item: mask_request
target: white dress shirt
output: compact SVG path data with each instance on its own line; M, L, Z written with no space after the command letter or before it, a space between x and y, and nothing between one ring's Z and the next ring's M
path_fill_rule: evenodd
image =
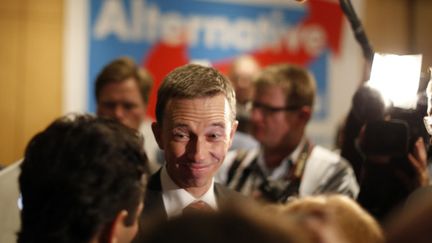
M208 204L212 209L217 210L217 204L215 195L214 190L214 180L212 179L211 185L206 193L204 193L200 198L196 198L191 194L182 188L181 188L172 180L167 172L165 165L161 171L161 179L162 193L163 201L168 218L171 218L182 214L183 209L191 203L195 201L201 200Z

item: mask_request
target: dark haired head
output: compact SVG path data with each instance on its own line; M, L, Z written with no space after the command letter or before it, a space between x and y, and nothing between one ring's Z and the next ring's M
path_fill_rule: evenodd
M142 140L135 132L112 120L84 115L62 117L56 120L47 128L32 138L26 149L19 180L23 203L23 209L21 213L21 230L18 236L18 242L88 242L96 235L104 237L101 232L105 232L123 209L128 212L123 224L128 226L135 222L138 207L142 201L143 189L142 181L143 175L146 171L147 158L142 149Z

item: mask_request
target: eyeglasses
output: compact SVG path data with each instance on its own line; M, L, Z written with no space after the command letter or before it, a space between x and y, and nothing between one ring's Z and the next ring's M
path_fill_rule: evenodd
M252 109L260 109L263 113L267 114L271 114L284 111L295 111L299 109L299 108L300 107L296 106L276 107L265 104L258 102L256 102L256 101L252 103Z
M429 135L432 135L432 117L430 116L425 116L423 119L424 124L427 131Z

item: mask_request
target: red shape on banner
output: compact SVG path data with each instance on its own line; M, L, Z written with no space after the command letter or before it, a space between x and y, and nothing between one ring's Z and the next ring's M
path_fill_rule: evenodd
M165 76L175 68L186 64L189 62L189 58L187 54L187 46L184 44L174 46L162 42L158 42L160 43L155 44L149 53L144 63L144 67L152 74L154 81L152 89L150 94L148 107L147 108L147 115L150 117L155 118L155 110L156 104L157 92L162 81Z
M340 50L342 30L343 14L338 1L334 1L312 0L309 3L309 7L311 14L307 17L303 23L303 25L308 25L315 24L320 26L325 29L326 34L327 38L327 42L329 46L335 54L339 54Z
M341 37L343 14L337 1L321 0L311 0L307 2L309 13L293 30L299 31L316 26L320 27L325 33L326 41L327 46L322 48L330 47L335 54L339 54L341 43ZM144 62L144 65L154 77L154 82L149 101L147 113L150 117L155 118L155 108L157 95L157 91L163 78L176 67L189 63L188 48L185 44L174 46L159 41L151 50ZM320 53L313 55L305 49L304 44L301 39L295 48L287 48L287 39L281 39L277 44L270 47L264 47L250 53L263 67L271 64L288 62L306 66L313 61ZM233 58L229 59L221 60L213 63L212 65L226 75ZM295 34L301 35L301 31Z

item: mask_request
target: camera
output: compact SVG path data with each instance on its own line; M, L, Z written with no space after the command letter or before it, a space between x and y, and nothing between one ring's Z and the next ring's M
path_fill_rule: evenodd
M413 148L415 141L420 137L427 139L428 134L422 122L427 108L426 99L425 95L418 96L417 103L415 109L407 109L390 106L386 107L383 100L377 91L367 86L364 86L359 88L353 98L353 112L357 119L365 125L365 129L360 147L362 153L366 155L376 155L403 156L408 154Z
M408 149L409 131L408 125L405 121L401 120L393 120L387 121L381 120L383 121L377 121L371 122L366 124L365 129L361 143L360 147L363 153L367 156L373 155L402 156L408 154Z
M272 202L277 202L282 203L286 202L289 197L293 196L297 196L300 182L299 180L283 181L285 180L268 180L266 177L261 184L260 183L259 189L262 195L261 196L266 200Z

